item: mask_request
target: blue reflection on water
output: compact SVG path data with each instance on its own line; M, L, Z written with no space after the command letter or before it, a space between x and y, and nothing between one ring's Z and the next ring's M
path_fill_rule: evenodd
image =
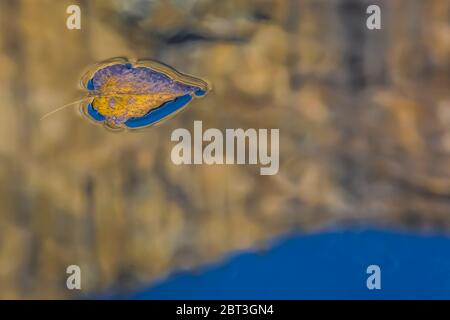
M176 273L165 280L145 289L119 298L146 299L320 299L450 299L450 237L438 235L418 235L375 230L353 230L351 231L337 231L311 235L294 235L278 241L270 250L262 252L243 252L235 255L218 265L209 266L196 273ZM366 286L366 267L372 264L381 266L381 290L368 290Z
M88 113L94 120L99 121L104 121L106 118L95 109L93 107L91 103L88 104L88 110L87 108Z

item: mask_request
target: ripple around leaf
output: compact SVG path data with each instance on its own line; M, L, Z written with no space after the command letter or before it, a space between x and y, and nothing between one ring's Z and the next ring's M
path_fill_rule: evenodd
M123 58L116 58L97 65L90 69L82 78L81 82L83 87L88 90L89 94L92 98L81 106L82 113L95 122L102 123L107 127L113 129L136 129L150 126L166 119L183 110L194 97L204 97L208 91L208 84L203 80L179 72L171 67L152 60L140 60L133 64Z

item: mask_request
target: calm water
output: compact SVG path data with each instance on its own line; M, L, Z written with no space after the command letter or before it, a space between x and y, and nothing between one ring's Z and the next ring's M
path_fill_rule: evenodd
M240 252L215 265L211 265L195 273L177 273L160 282L143 290L119 298L148 299L304 299L310 298L389 299L407 298L412 299L450 299L450 237L437 235L419 235L376 230L353 230L349 231L335 231L314 235L295 235L276 241L270 250L263 252ZM368 290L366 286L366 267L372 264L380 265L381 271L381 290Z

